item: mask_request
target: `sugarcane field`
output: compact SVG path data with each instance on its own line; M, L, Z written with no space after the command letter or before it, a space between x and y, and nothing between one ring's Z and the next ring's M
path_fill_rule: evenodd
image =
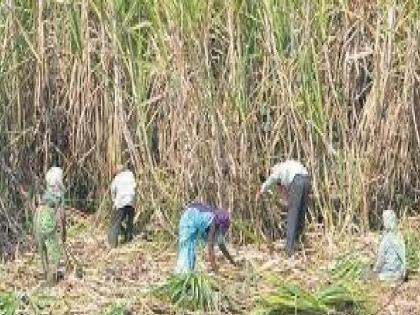
M262 0L0 0L0 315L385 315L420 314L420 89L420 0Z

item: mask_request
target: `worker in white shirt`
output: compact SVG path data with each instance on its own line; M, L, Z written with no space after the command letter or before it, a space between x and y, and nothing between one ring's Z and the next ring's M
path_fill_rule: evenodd
M126 220L126 227L124 231L125 242L131 241L133 237L133 228L135 197L136 183L135 178L132 172L122 165L117 165L116 170L116 175L111 184L111 193L113 204L113 211L111 227L109 232L108 239L110 246L115 247L118 245L118 239L123 221Z
M271 168L269 177L266 180L262 185L260 190L257 194L257 201L261 195L268 191L273 184L279 185L284 199L286 199L288 211L287 218L287 229L286 233L287 237L287 252L289 256L295 251L295 244L299 239L303 232L305 223L305 218L308 207L308 197L310 190L310 177L307 170L300 162L292 160L286 160L286 161L276 164Z

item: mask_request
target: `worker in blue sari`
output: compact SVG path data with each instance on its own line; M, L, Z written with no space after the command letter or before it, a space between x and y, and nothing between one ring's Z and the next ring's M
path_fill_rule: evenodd
M215 260L214 246L217 240L219 249L232 265L237 265L227 249L225 243L225 235L230 225L230 218L229 214L225 209L219 208L215 208L203 203L191 203L186 206L179 223L179 247L178 258L175 273L193 272L195 268L196 256L196 245L197 239L201 239L207 242L210 267L213 272L218 270Z

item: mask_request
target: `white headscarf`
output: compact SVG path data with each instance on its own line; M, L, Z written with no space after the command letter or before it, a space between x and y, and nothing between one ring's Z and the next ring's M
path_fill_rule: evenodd
M47 172L45 178L47 184L47 188L53 190L51 191L60 192L64 192L63 175L63 170L59 167L51 167Z
M384 227L387 232L395 232L397 229L397 219L396 215L394 211L389 209L390 210L385 210L383 213L383 217Z

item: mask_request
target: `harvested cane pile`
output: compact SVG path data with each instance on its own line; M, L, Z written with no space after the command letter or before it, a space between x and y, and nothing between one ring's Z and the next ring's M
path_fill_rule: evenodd
M17 302L15 296L11 294L7 293L1 293L0 296L0 314L5 315L14 315L16 311L17 306Z
M202 273L193 273L195 272L177 275L171 275L165 284L154 290L154 294L181 309L185 309L195 311L199 310L206 311L220 311L223 307L223 302L226 302L221 289L218 285L215 280Z
M364 271L365 266L362 262L355 258L347 258L338 261L332 270L327 283L321 284L316 288L312 290L308 289L303 285L285 280L272 275L270 280L276 284L276 288L275 292L261 298L259 302L259 306L254 310L255 314L262 315L311 314L311 315L332 314L357 314L362 310L366 311L368 299L368 295L366 295L366 286L360 281L360 277Z

